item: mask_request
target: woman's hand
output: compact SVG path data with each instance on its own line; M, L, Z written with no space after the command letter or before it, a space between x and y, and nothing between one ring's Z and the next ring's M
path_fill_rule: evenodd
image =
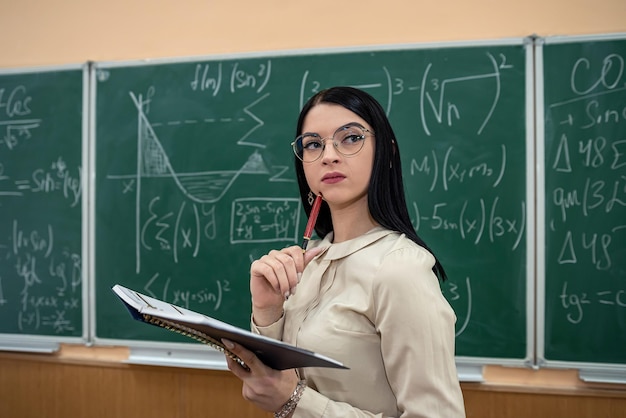
M256 324L260 326L267 326L279 319L282 314L282 306L285 299L296 292L296 288L303 271L310 261L321 252L321 248L317 247L303 253L302 248L298 246L292 246L279 250L273 250L268 254L255 261L251 264L250 277L250 287L252 298L253 317Z
M299 379L293 369L281 371L272 369L266 366L258 359L254 353L244 348L240 345L224 339L222 341L225 345L227 349L243 360L245 364L249 367L249 371L244 369L241 365L226 355L226 359L229 370L243 382L242 392L243 398L266 411L273 412L279 411L282 407L289 399L296 387Z

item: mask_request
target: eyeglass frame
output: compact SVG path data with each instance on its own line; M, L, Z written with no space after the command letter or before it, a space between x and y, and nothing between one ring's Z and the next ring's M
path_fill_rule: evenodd
M335 135L340 131L352 127L357 127L363 131L363 140L367 137L367 133L375 137L374 133L357 122L350 122L336 129L332 136L328 137L322 137L316 133L307 133L297 136L291 144L292 150L297 158L304 163L311 163L320 159L324 153L326 146L326 140L331 139L336 151L340 154L347 157L358 154L363 149L364 141L358 151L351 154L345 154L339 150L339 144L334 139ZM312 160L306 161L297 154L296 145L297 141L306 135L317 136L322 143L322 147L319 156Z

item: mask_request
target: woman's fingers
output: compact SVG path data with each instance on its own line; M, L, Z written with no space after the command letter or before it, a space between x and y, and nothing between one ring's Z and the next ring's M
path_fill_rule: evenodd
M300 250L299 254L289 249L284 249L280 251L274 250L253 263L251 267L251 275L253 279L263 277L276 292L284 297L290 296L298 282L298 270L303 268L303 256Z
M297 246L292 246L279 250L274 250L252 263L251 268L251 280L256 281L260 280L267 283L267 286L272 289L275 294L280 296L285 299L296 293L296 289L301 277L302 272L311 260L322 252L323 248L313 248L303 253L301 247ZM262 291L264 284L252 282L250 287L256 291ZM256 295L258 301L260 295L253 293L253 299Z
M255 404L266 411L275 411L279 410L293 392L297 384L298 380L296 373L293 369L280 371L272 369L264 364L253 352L236 343L226 339L222 339L222 342L226 348L245 362L249 369L247 370L235 361L228 357L226 358L229 370L243 381L242 394L245 399Z
M304 253L304 257L303 260L304 264L303 269L317 256L324 251L325 248L319 247L315 247L309 250L308 250Z
M227 355L226 356L227 365L230 371L238 377L241 378L245 377L251 372L252 368L257 367L260 363L254 353L231 341L226 339L222 339L222 342L228 351L229 351L239 358L244 364L239 363L239 362Z

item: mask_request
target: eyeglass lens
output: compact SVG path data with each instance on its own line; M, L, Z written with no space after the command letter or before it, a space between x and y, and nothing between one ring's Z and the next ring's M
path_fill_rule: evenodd
M359 126L351 126L341 127L333 134L332 141L338 152L346 156L355 154L361 150L363 146L365 137L366 129ZM325 143L329 138L322 138L316 134L305 134L298 137L293 144L294 151L298 157L305 162L311 162L317 160L322 154L325 147Z

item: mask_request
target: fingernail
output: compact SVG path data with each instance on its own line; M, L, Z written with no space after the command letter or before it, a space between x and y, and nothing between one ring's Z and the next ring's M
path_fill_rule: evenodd
M295 287L291 289L290 288L290 293L291 295L295 295L296 293L296 289Z
M301 272L297 273L298 284L299 283L300 283L302 277L302 273Z
M288 292L287 290L284 294L285 301L286 300L289 298L290 294L289 290Z
M230 341L226 339L222 339L223 344L229 349L230 349L234 348L234 344Z

